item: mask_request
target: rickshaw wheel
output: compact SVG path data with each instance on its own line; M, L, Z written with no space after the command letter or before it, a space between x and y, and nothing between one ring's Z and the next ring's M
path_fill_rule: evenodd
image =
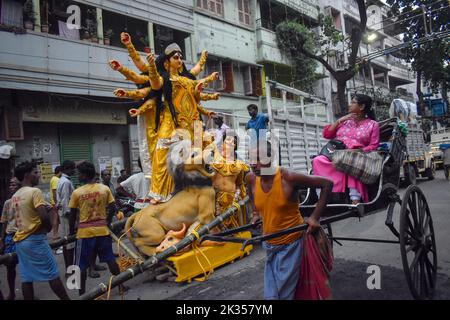
M403 266L404 271L409 288L414 299L432 299L435 290L437 271L437 256L435 238L433 224L429 208L425 197L419 187L412 185L407 188L403 198L400 215L400 248Z

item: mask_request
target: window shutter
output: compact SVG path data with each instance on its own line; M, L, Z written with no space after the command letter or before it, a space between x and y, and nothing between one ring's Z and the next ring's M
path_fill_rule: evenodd
M15 107L13 111L12 108L5 108L5 115L4 119L5 123L5 136L6 140L23 140L24 138L23 126L22 115L22 109L19 107Z
M252 68L252 79L253 95L257 96L261 96L262 94L262 88L261 73L259 68Z
M228 93L230 93L234 91L234 86L233 71L233 67L232 62L223 62L222 64L224 83L224 91Z
M245 68L244 66L244 91L245 95L251 95L253 94L252 81L251 67L250 66L246 66Z

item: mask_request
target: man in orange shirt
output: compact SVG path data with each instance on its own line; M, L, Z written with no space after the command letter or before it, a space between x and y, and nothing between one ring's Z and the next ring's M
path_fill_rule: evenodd
M251 160L255 159L256 163L251 163L252 171L246 177L246 182L249 188L249 193L254 205L254 211L253 222L262 217L264 234L275 233L302 224L306 222L309 226L307 230L308 233L319 227L319 218L327 203L333 184L330 180L320 177L304 175L281 167L274 167L271 143L262 138L258 140L260 146L267 143L267 147L250 150L252 156ZM300 267L302 252L302 239L303 231L284 235L265 241L262 246L266 249L266 259L264 275L264 299L290 300L294 298L295 291L300 274ZM305 222L299 210L299 188L321 188L321 194L315 209L310 217ZM267 149L267 163L262 163L261 158L266 155Z
M82 162L77 167L79 174L79 181L86 184L74 190L70 199L69 206L71 210L70 217L70 233L73 234L75 229L75 222L78 221L76 253L76 264L80 267L81 273L81 283L79 291L80 295L84 294L87 275L87 270L93 260L98 255L101 262L107 263L110 271L113 275L117 275L121 272L117 263L116 263L112 248L112 241L108 227L116 210L114 199L112 194L109 188L103 184L95 183L95 168L93 164L89 162ZM124 286L119 286L119 290L123 290Z

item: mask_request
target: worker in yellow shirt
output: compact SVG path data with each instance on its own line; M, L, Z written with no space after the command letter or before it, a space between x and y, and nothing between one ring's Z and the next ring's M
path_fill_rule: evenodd
M44 200L41 190L34 187L39 183L40 175L35 163L25 162L18 165L15 169L14 175L21 182L21 187L11 198L17 229L13 239L16 245L16 251L19 263L19 268L21 279L23 296L25 300L34 300L34 295L33 282L41 282L48 281L53 292L61 299L69 299L63 284L60 279L58 267L47 239L47 234L51 229L51 218L47 204Z
M95 166L91 163L86 161L77 165L77 169L79 174L79 179L84 185L74 190L70 199L69 205L70 211L70 234L75 233L75 223L78 222L77 241L75 256L76 256L75 263L79 266L81 273L81 283L79 291L80 295L84 294L86 285L87 271L91 262L98 255L100 262L107 263L110 271L114 275L118 275L120 270L113 253L109 227L116 210L114 199L110 190L107 186L95 182ZM119 291L123 291L125 287L120 284Z
M59 226L59 218L58 211L56 205L56 192L59 180L62 174L61 166L57 166L54 171L54 175L51 179L50 182L50 203L52 206L52 229L53 239L55 240L59 238L58 228Z

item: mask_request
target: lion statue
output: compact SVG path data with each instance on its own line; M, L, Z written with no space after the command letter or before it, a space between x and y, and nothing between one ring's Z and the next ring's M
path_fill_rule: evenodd
M127 220L125 229L130 240L141 252L148 256L154 255L157 248L165 238L167 233L171 230L182 230L194 224L204 225L212 221L215 217L215 192L212 186L211 179L214 173L204 160L204 152L200 149L192 148L190 139L172 143L167 160L168 169L174 181L175 187L168 201L147 207L134 214Z

